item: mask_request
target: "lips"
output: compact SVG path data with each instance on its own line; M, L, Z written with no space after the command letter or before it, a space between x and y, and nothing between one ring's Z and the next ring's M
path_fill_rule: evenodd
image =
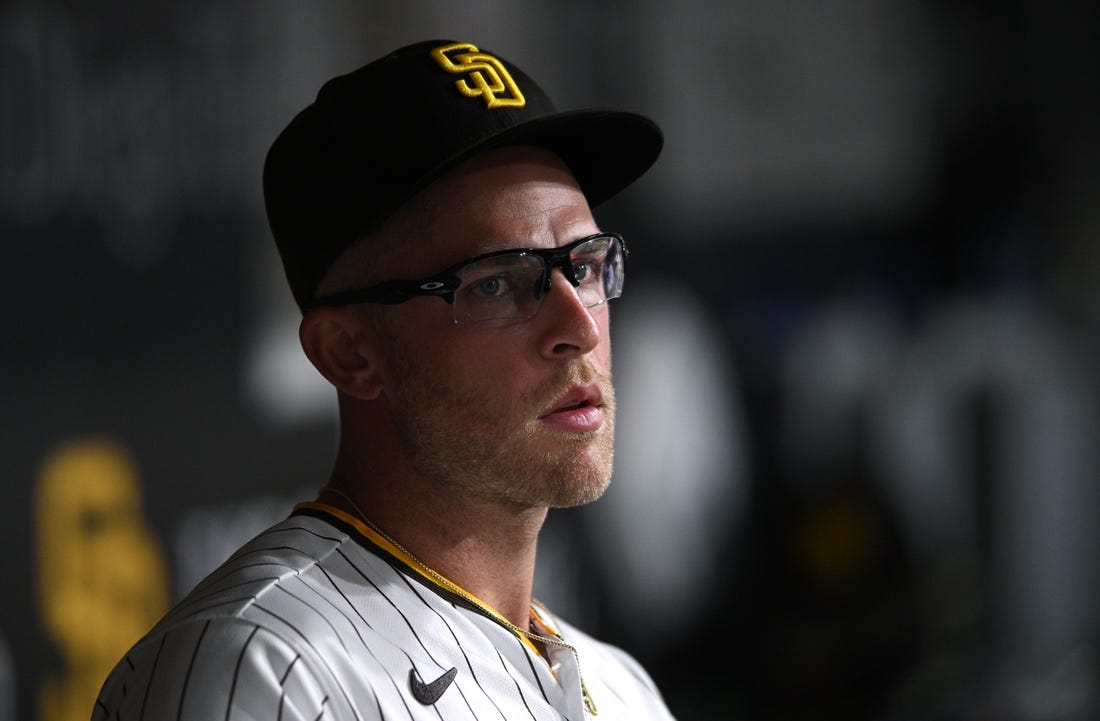
M602 394L598 383L584 386L574 386L569 389L552 404L549 410L539 416L539 420L564 430L575 432L585 432L597 430L603 424Z
M574 386L554 402L549 410L539 417L544 418L557 413L567 412L586 407L597 407L601 405L602 396L600 388L596 383L586 386Z

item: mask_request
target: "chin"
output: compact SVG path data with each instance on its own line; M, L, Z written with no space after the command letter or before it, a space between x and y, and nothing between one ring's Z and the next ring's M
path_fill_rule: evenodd
M610 459L601 457L582 459L575 456L547 481L551 493L550 506L563 508L584 505L600 498L606 491L610 483L612 470Z

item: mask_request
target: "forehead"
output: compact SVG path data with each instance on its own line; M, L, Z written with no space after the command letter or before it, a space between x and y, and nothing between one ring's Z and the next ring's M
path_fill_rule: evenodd
M336 289L333 284L349 286L397 277L416 277L436 272L467 257L511 247L555 247L597 231L585 197L565 164L554 154L539 148L511 147L486 152L461 165L410 200L373 235L355 244L337 262L321 287L326 293Z

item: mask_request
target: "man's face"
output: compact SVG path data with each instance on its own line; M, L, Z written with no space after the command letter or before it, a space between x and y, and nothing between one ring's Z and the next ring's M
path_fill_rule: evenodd
M450 305L435 297L421 297L397 306L376 306L370 310L388 339L382 350L382 396L400 446L414 470L449 490L522 506L571 506L597 499L608 485L612 468L614 409L607 303L587 309L558 269L553 272L553 285L535 318L455 325ZM378 278L422 278L465 258L505 248L560 246L598 231L582 192L559 159L543 150L513 148L492 151L432 187L410 232L418 234L391 245L371 272Z

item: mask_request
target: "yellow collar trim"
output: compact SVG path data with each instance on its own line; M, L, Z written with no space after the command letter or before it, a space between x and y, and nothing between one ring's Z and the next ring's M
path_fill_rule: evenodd
M492 607L447 578L435 572L445 583L441 584L423 568L423 564L392 543L357 517L339 508L318 501L305 501L295 505L294 510L307 509L319 511L332 516L354 527L360 534L398 559L435 587L457 594L507 627L512 627L506 618ZM556 632L548 618L548 614L543 613L533 604L531 608L532 617L537 624L548 632L556 636ZM513 632L516 637L537 655L544 656L530 639L520 634Z

